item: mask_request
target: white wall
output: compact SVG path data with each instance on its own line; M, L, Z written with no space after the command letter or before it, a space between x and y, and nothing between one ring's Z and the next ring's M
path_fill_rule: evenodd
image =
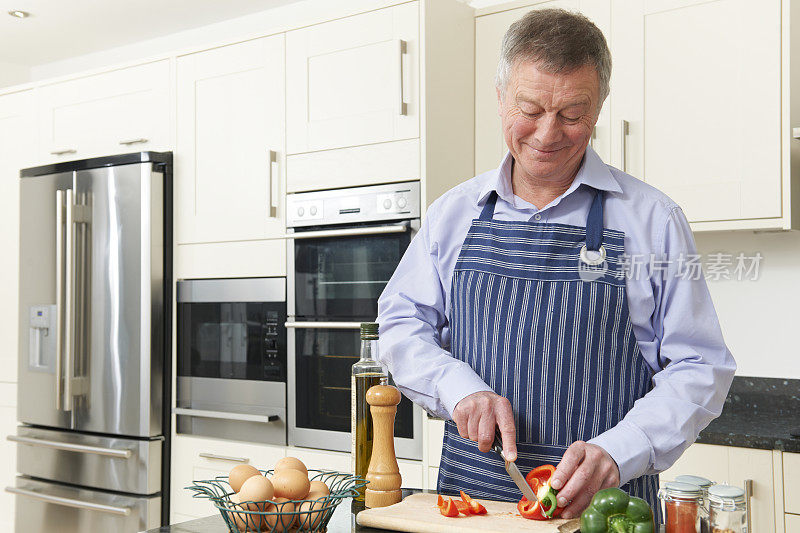
M737 375L800 379L800 344L796 341L800 326L800 231L774 233L728 232L699 233L695 235L700 254L720 252L737 254L743 251L747 257L759 252L762 256L760 274L756 281L736 281L732 280L709 282L709 287L722 325L724 336L738 364Z
M0 88L25 83L31 80L31 69L21 65L0 61Z

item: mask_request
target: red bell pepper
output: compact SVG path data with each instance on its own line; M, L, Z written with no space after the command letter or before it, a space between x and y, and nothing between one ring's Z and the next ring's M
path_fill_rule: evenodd
M525 479L537 495L539 501L535 502L530 502L527 498L523 497L520 501L517 506L519 512L525 518L537 520L546 520L559 517L564 508L558 508L556 497L557 491L550 486L550 482L555 471L555 467L551 465L542 465L529 472Z
M449 517L455 517L459 516L459 510L456 504L452 498L448 498L447 502L444 501L440 494L437 501L438 505L440 509L440 513L444 516Z
M470 513L475 515L486 514L487 512L486 508L479 502L473 499L463 491L460 491L461 498L468 506Z

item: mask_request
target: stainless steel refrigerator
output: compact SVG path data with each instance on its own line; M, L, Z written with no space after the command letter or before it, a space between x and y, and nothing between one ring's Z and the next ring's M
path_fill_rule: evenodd
M20 258L18 420L22 424L9 439L17 442L17 479L6 490L16 494L16 532L139 532L168 522L170 357L171 349L171 153L143 152L55 164L20 171Z

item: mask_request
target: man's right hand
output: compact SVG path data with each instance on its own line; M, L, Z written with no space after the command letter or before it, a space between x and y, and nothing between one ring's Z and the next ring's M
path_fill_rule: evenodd
M461 437L477 442L481 452L489 452L495 437L495 426L499 427L502 438L503 453L507 461L515 461L517 455L515 423L512 409L509 400L490 391L480 391L467 396L458 402L452 414L453 420L456 424Z

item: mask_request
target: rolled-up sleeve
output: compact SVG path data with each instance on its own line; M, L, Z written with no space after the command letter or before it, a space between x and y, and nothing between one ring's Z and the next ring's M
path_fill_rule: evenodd
M604 448L619 465L621 484L644 474L654 474L669 468L696 439L702 429L720 414L736 368L735 362L724 341L716 313L704 277L685 268L689 260L698 258L690 227L681 210L676 207L669 212L661 239L661 256L667 266L664 274L650 275L656 303L651 322L658 344L658 366L654 375L652 390L638 401L619 424L589 441Z
M448 351L449 333L446 312L446 295L437 258L437 246L432 236L431 226L435 224L436 204L434 204L420 230L413 240L379 299L378 308L380 359L387 364L393 379L403 394L435 416L450 419L456 404L470 393L492 389L467 364L452 357Z

